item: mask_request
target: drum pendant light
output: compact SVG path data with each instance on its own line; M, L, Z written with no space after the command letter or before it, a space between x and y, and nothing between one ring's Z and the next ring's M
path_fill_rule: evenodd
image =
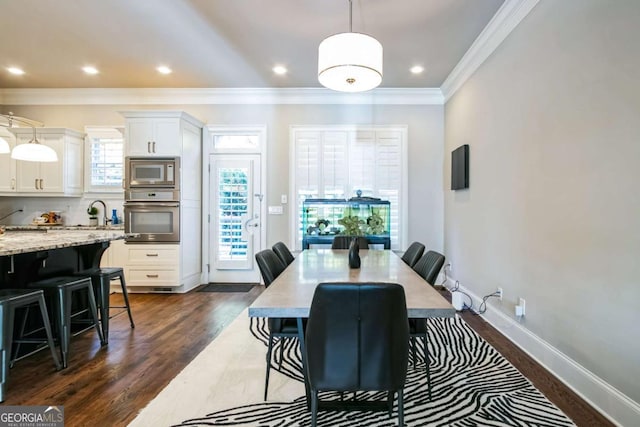
M318 80L324 86L333 90L345 92L358 92L370 90L378 86L382 82L383 47L376 39L368 35L352 32L352 1L349 0L349 12L350 32L337 34L326 38L320 43L318 51Z

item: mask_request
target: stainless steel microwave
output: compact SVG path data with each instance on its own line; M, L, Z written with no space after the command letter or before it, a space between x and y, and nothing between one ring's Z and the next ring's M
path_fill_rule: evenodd
M163 188L177 190L179 189L180 161L179 157L162 158L160 157L125 157L125 189L148 188Z

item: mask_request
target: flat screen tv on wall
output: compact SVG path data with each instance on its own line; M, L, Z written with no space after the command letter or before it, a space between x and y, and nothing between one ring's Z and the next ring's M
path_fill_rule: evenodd
M469 145L465 144L452 151L451 162L451 190L456 190L469 188Z

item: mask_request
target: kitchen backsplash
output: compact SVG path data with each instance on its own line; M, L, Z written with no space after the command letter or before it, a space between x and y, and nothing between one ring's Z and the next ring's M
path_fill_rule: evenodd
M123 197L107 197L103 195L96 195L79 198L33 197L0 197L0 218L17 209L24 209L24 212L17 212L0 221L1 225L22 225L31 224L36 217L40 217L43 213L53 211L60 214L63 224L70 225L89 225L89 216L86 211L90 203L97 199L104 201L107 207L107 217L111 219L112 213L112 209L116 209L119 217L123 216ZM103 226L103 217L102 206L99 202L93 205L99 209L98 217L99 224Z

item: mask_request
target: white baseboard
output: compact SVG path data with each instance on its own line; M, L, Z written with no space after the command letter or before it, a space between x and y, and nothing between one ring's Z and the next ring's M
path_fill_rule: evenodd
M634 401L616 389L517 322L514 316L510 316L489 300L486 312L482 315L484 319L511 341L539 363L591 405L614 423L621 426L640 426L640 404ZM473 302L474 308L478 308L483 299L466 288L460 286L460 290L469 295ZM449 277L446 286L451 289L455 279ZM443 279L442 274L437 283L442 283Z

